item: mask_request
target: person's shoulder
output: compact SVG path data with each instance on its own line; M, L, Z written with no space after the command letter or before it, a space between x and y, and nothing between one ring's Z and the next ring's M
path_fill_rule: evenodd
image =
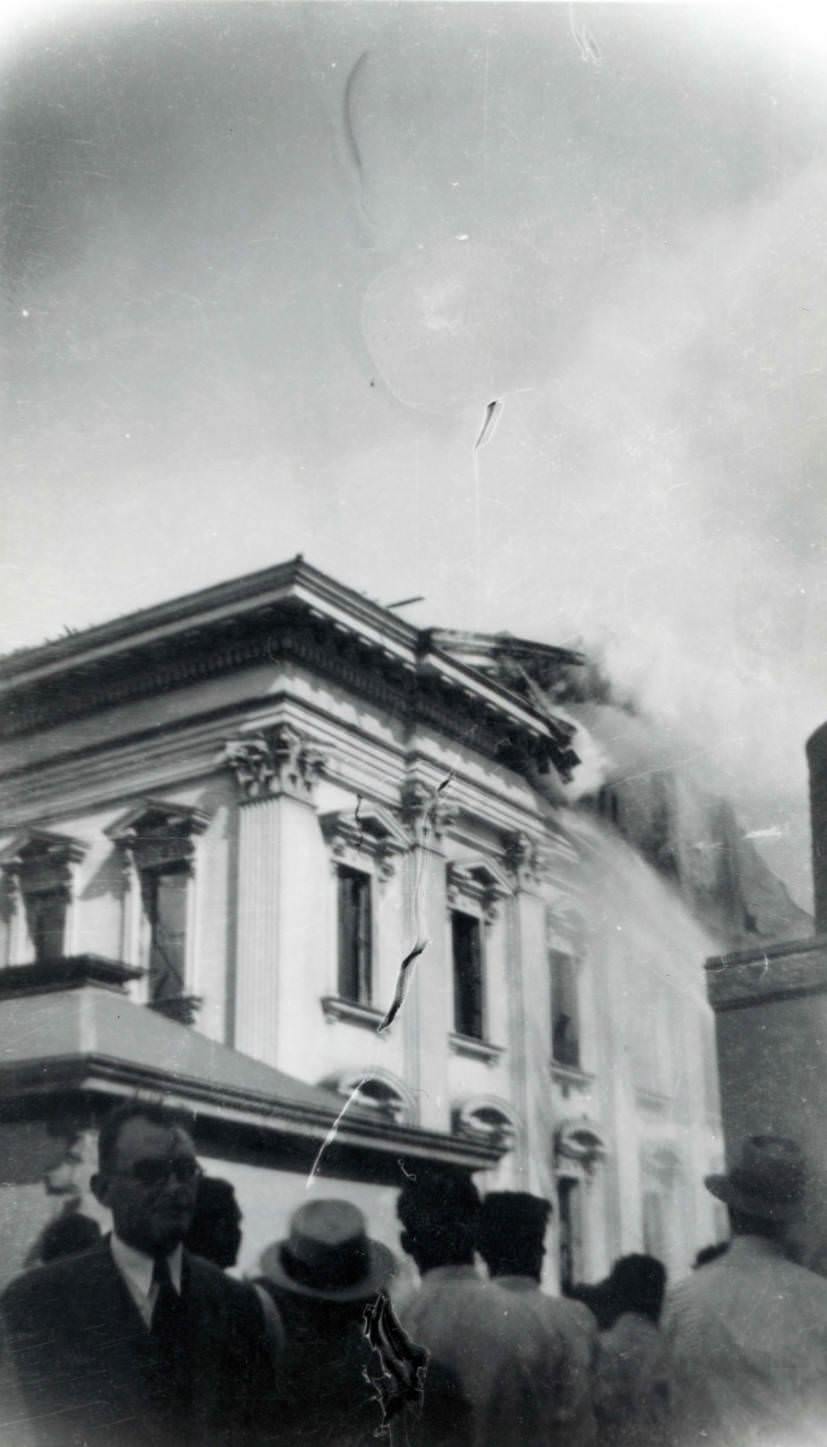
M806 1267L785 1259L782 1267L778 1272L779 1278L783 1277L785 1284L797 1298L804 1297L823 1310L827 1310L827 1277Z
M9 1319L21 1308L34 1309L41 1303L45 1306L51 1303L75 1299L76 1293L82 1293L91 1281L112 1268L111 1257L107 1246L99 1243L84 1251L67 1256L46 1264L33 1267L20 1274L8 1285L0 1298L0 1308Z

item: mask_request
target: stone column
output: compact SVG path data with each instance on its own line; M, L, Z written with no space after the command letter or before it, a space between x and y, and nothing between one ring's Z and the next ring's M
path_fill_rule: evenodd
M228 742L224 757L236 776L240 793L237 910L237 948L234 1047L279 1068L294 1069L301 1054L302 1040L293 1040L292 1059L283 1058L291 1043L283 1024L287 1004L283 985L288 968L295 977L296 990L301 990L308 947L308 926L313 927L306 904L307 887L317 873L315 854L321 840L313 804L314 786L324 767L321 753L288 724L279 724L264 733Z
M555 1186L552 1159L553 1122L550 1071L551 1047L549 986L545 934L545 903L540 892L546 861L539 842L521 830L505 837L505 859L516 891L507 903L508 941L506 966L510 1013L509 1044L513 1101L521 1123L514 1150L514 1166L519 1188L554 1199Z
M437 790L416 777L406 780L402 790L402 815L412 846L406 861L405 898L405 926L410 946L427 939L427 949L416 959L405 1002L401 1009L404 1049L404 1077L414 1093L417 1103L417 1123L424 1128L446 1132L450 1129L450 1101L448 1097L448 1038L451 1028L451 962L446 957L446 863L442 845L443 834L455 818L455 810Z

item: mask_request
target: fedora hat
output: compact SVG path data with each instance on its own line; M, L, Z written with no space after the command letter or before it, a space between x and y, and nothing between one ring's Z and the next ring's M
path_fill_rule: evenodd
M743 1143L740 1161L725 1174L713 1174L705 1178L705 1186L715 1197L743 1213L764 1219L781 1222L789 1220L797 1211L804 1193L804 1159L799 1146L793 1141L782 1136L762 1135L747 1138Z
M288 1238L266 1248L261 1257L261 1272L278 1287L302 1296L340 1302L366 1300L384 1287L394 1272L395 1264L392 1252L383 1244L368 1238L365 1220L360 1210L346 1200L324 1199L303 1204L292 1216Z

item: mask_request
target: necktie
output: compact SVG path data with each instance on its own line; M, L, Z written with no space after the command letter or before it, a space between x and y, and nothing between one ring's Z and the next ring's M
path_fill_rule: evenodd
M181 1300L172 1282L168 1261L165 1255L155 1259L153 1270L153 1282L158 1288L150 1326L151 1335L159 1341L168 1344L174 1343L178 1332L182 1310Z

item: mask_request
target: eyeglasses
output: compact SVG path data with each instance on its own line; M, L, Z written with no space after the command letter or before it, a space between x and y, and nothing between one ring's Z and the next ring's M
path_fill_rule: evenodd
M191 1156L180 1156L167 1159L161 1158L148 1158L136 1161L126 1170L113 1170L109 1174L125 1176L133 1179L143 1186L150 1187L162 1185L172 1176L178 1183L189 1184L196 1182L203 1174L201 1166Z

